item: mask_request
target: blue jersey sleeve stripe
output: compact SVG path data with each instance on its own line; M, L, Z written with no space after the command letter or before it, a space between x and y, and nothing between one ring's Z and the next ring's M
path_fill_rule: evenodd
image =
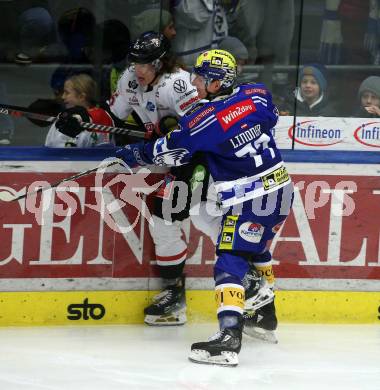
M203 122L202 121L203 126L202 127L198 126L194 128L190 131L190 135L192 136L203 130L212 123L218 120L217 119L214 115L214 118L209 118ZM211 121L208 119L212 119Z

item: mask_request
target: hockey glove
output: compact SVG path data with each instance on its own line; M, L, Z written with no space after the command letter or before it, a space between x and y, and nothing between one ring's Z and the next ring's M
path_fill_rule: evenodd
M166 135L176 128L178 128L178 120L176 117L172 116L166 116L162 118L161 119L156 127L156 132L160 137Z
M152 164L152 161L146 155L144 151L144 147L145 143L143 141L138 143L127 145L123 148L116 150L116 157L122 160L131 168Z
M91 120L89 115L87 111L84 107L79 106L75 106L66 110L59 114L58 118L55 124L56 128L63 134L69 137L74 138L83 131L80 122L84 121L85 122L90 122Z

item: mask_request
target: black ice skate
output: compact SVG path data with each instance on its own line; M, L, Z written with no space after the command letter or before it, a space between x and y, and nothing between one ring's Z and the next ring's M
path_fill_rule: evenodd
M238 353L240 352L241 346L242 333L241 328L227 328L218 332L206 342L200 342L192 344L191 348L191 352L189 356L189 360L196 363L211 364L226 366L238 366Z
M260 276L253 266L245 276L243 280L243 285L245 289L245 302L244 311L254 311L266 305L274 300L274 293L272 289L268 287L267 283L264 277Z
M163 326L182 325L187 322L186 311L186 304L185 293L184 276L176 281L176 284L168 285L166 288L153 298L153 303L144 309L145 318L144 322L149 325L158 326Z
M274 344L279 343L277 339L274 332L277 327L277 319L275 311L274 301L271 301L270 303L260 308L255 311L245 311L243 315L244 323L243 333L251 337L257 338Z

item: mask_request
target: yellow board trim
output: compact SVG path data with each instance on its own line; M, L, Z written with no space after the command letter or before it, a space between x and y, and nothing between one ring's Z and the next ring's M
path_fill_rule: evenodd
M138 291L72 291L67 292L0 292L0 326L67 325L143 324L143 308L150 303L151 299L156 292ZM365 323L380 323L380 292L351 292L343 291L339 292L305 291L277 291L276 296L277 315L280 322L301 323L344 323L348 324ZM216 322L215 291L206 291L192 290L187 292L188 322ZM99 319L90 318L88 305L103 305L105 309L105 315ZM71 307L72 311L68 313L68 305L83 305L87 298L87 319L83 318L84 308ZM94 318L102 314L101 306L92 306ZM82 317L75 320L66 318L69 315L77 316L79 311Z

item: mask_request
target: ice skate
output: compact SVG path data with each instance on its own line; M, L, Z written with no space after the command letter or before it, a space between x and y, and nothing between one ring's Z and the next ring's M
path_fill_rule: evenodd
M240 352L241 346L242 332L240 328L227 328L218 332L206 342L200 342L192 344L191 348L191 352L189 356L189 360L196 363L207 364L213 364L223 366L238 366L238 353Z
M185 324L187 320L186 311L186 304L185 293L184 278L181 278L174 284L168 286L153 298L153 303L144 309L145 316L144 321L146 324L154 326L172 326Z
M270 303L274 300L274 294L273 290L267 287L262 287L264 288L260 288L257 294L249 298L246 298L245 303L244 309L247 311L254 311Z
M269 287L265 279L259 275L255 268L251 268L243 280L243 284L245 289L245 304L244 311L254 311L268 304L274 300L274 294L273 290Z
M260 308L255 311L245 311L243 315L244 323L243 333L251 337L255 338L260 339L267 342L276 344L278 341L275 335L275 331L277 327L277 319L275 311L274 301L271 301L270 303Z

